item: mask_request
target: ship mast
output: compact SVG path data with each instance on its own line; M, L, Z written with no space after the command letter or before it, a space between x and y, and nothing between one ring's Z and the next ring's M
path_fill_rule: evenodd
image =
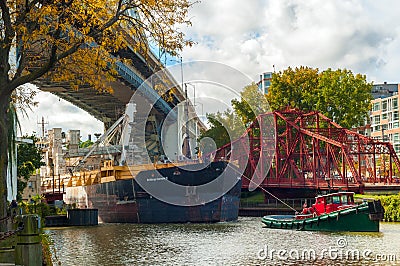
M186 158L191 159L190 139L189 130L189 103L187 91L187 85L185 82L185 99L186 97L185 106L185 116L186 120L185 123L185 127L186 135L183 144L183 153Z
M37 124L41 125L42 137L43 139L45 136L45 125L50 124L47 122L45 122L44 118L42 115L42 120L41 122L37 122Z

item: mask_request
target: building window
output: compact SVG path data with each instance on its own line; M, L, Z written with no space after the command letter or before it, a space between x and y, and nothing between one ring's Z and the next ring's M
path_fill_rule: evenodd
M386 124L382 125L382 129L385 130L389 129L388 128L388 126L389 125Z
M373 111L379 111L380 109L380 104L381 103L378 102L374 103L373 107Z
M380 124L380 117L381 116L378 115L374 116L374 124Z
M394 111L393 114L393 120L395 121L399 120L399 112L398 111Z
M394 98L392 102L393 109L394 108L398 108L398 99L396 98Z
M394 135L393 133L393 142L399 142L399 133L395 133Z
M272 73L264 73L264 79L271 79L272 77Z
M382 110L383 112L387 111L387 101L386 100L382 102Z
M382 141L388 142L389 140L389 136L385 134L383 136L383 140Z
M393 122L393 128L398 128L399 126L399 122Z
M387 113L383 113L385 114L382 114L382 120L386 120L387 118Z
M394 147L396 153L399 153L400 149L400 144L395 144Z

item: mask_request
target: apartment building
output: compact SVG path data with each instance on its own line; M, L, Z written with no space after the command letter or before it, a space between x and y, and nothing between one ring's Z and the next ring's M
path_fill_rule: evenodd
M260 75L260 80L257 84L259 91L266 94L268 93L268 89L270 88L271 84L272 76L272 72L264 72L264 73Z
M399 155L400 149L400 138L399 111L400 113L399 104L399 95L398 93L400 84L390 84L385 83L381 84L373 85L372 95L374 98L372 102L372 109L370 112L370 136L376 139L387 141L390 141L393 145L395 150Z

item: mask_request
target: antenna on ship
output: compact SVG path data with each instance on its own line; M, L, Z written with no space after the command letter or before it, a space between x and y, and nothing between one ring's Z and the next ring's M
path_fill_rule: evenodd
M188 105L189 103L187 91L187 85L185 82L185 96L186 100L185 109L185 113L186 119L185 124L186 134L182 147L183 153L186 158L191 159L190 137L189 126L189 107Z
M40 123L38 120L37 124L41 125L42 138L46 137L45 136L45 125L47 125L50 123L46 122L45 122L44 118L42 115L42 120Z

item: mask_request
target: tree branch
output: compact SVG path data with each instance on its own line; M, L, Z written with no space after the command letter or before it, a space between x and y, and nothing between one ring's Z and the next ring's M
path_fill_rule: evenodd
M15 32L12 26L12 20L11 22L10 12L6 0L0 0L0 7L2 15L2 20L4 24L5 28L5 34L4 39L0 41L0 47L1 45L0 54L0 72L1 77L7 80L2 80L2 82L4 82L8 81L8 73L10 69L9 60L9 55L12 43L13 37L14 39Z
M54 67L55 64L59 61L57 58L57 46L53 44L51 51L49 59L46 64L45 64L40 68L39 69L28 74L17 78L12 80L9 85L9 90L13 90L19 86L35 80L39 78L45 74Z
M10 15L10 12L7 4L7 0L0 0L0 8L2 12L2 19L4 23L5 29L5 37L3 41L4 44L8 46L9 45L11 45L13 39L15 34L15 31L13 30L12 23Z

